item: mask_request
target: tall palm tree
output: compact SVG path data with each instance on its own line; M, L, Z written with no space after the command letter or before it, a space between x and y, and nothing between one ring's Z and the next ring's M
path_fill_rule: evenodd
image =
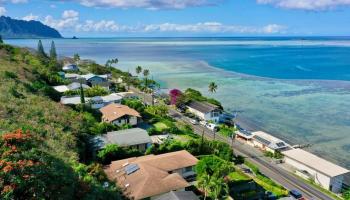
M209 92L213 93L216 92L216 91L218 87L216 83L214 82L210 82L209 87L208 85Z
M136 70L137 75L139 75L142 71L142 67L141 66L137 66L135 70Z
M144 69L143 72L144 77L148 77L150 72L148 69Z
M207 197L210 192L211 186L211 177L207 174L205 175L204 175L198 178L197 183L199 188L201 188L204 193L204 200L206 200Z
M212 177L210 182L211 188L210 196L212 199L219 200L219 198L227 195L228 191L228 187L227 185L222 178L218 178Z
M150 73L151 72L147 69L145 69L144 68L143 73L145 80L145 88L148 88L148 77Z

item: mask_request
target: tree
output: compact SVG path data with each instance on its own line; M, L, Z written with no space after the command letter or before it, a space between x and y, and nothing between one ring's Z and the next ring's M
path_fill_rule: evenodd
M55 45L54 41L51 42L50 55L50 59L53 60L57 60L57 54Z
M75 53L73 56L74 61L76 62L80 61L80 57L79 54Z
M148 87L148 77L150 73L151 72L147 69L144 69L143 72L144 77L145 81L145 89L149 88Z
M350 189L346 190L345 193L344 191L342 195L345 200L350 200Z
M81 104L85 104L85 101L84 90L82 86L82 80L80 83L80 96Z
M39 39L37 48L37 52L39 56L39 57L43 58L47 58L47 56L44 50L43 45L41 39L40 41Z
M205 175L198 177L197 184L200 189L204 192L204 200L206 200L207 197L210 192L211 181L211 177L208 175Z
M228 186L226 182L225 182L223 178L218 178L214 176L212 176L209 184L210 192L209 190L209 195L211 198L212 199L218 200L223 198L224 197L228 194Z
M182 92L180 90L176 89L172 89L172 91L171 89L169 93L170 97L170 104L172 105L176 105L178 102L179 97L182 96Z
M209 88L209 92L213 93L216 92L216 91L218 87L215 82L211 82L208 87Z
M3 44L4 43L1 35L0 36L0 44Z
M137 66L135 70L138 76L142 71L142 67L141 66Z

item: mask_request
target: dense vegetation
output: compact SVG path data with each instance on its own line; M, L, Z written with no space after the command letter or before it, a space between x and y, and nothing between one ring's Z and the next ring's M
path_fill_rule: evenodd
M88 165L85 152L88 139L93 132L94 126L98 124L97 119L91 114L63 106L52 100L58 100L60 96L49 86L65 83L57 74L59 63L49 56L32 53L24 49L16 48L0 43L0 103L0 123L1 147L1 162L0 171L5 179L0 181L0 199L121 199L120 195L113 183L106 184L107 180L100 165L92 163Z

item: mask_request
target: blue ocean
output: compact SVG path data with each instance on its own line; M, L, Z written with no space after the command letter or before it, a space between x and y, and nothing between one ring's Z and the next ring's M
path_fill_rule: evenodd
M152 77L162 83L162 87L168 89L175 88L184 89L191 87L199 90L204 94L222 101L226 110L238 113L238 120L246 127L253 130L263 130L283 139L292 144L312 144L309 150L325 158L350 168L350 38L344 37L287 37L277 38L261 38L84 38L76 40L68 39L55 39L57 50L61 56L71 56L76 52L83 58L93 59L100 63L105 63L108 58L118 58L119 62L116 67L134 73L137 65L150 69ZM5 42L15 45L36 48L37 40L6 40ZM212 94L208 92L208 85L212 80L218 84L218 91ZM47 50L51 40L42 40Z

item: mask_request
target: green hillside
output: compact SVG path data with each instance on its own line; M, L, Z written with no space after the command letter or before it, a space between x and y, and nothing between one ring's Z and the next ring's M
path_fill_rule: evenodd
M89 135L89 124L94 124L94 119L90 114L73 110L54 101L58 96L50 86L63 81L55 74L59 64L47 58L40 58L36 55L24 49L17 48L0 43L0 175L0 199L121 199L118 190L113 183L108 183L101 166L93 163L89 165L85 164L85 151L86 141Z

